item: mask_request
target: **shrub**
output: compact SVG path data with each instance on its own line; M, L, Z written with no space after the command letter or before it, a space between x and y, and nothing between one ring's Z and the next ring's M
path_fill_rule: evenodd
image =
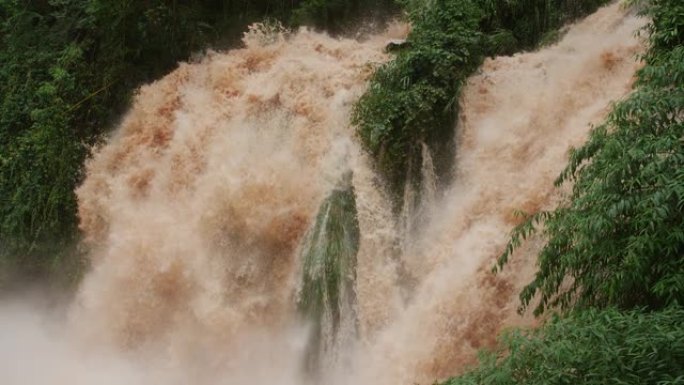
M501 340L502 348L496 352L484 353L481 357L479 367L461 376L446 381L443 385L506 384L546 385L563 384L642 384L665 385L684 384L684 330L681 326L684 322L684 309L677 307L654 313L644 313L637 311L622 313L612 309L602 311L592 310L581 312L564 319L555 318L539 329L526 331L515 330L505 334Z
M524 309L538 293L542 299L534 311L539 314L549 307L567 309L571 307L614 306L624 309L639 307L658 309L671 304L684 304L684 140L684 37L684 5L675 0L656 0L648 10L654 17L650 26L652 47L646 58L647 65L639 72L635 92L626 100L616 105L604 124L594 129L587 144L571 152L570 162L555 184L574 182L573 192L567 201L554 211L537 213L517 228L507 249L499 260L499 267L503 266L511 253L538 225L543 224L541 231L548 240L539 255L539 269L534 279L521 293Z

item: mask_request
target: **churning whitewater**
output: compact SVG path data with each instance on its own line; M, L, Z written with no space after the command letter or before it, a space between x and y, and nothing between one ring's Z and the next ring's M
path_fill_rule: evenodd
M386 40L405 36L409 28L399 25L364 41L336 39L306 30L291 34L254 27L245 35L245 47L225 53L210 52L199 62L182 64L172 74L139 90L133 106L109 141L98 149L86 166L87 178L77 192L84 242L92 266L64 317L46 315L20 301L0 305L0 382L4 384L276 384L295 385L313 383L388 385L428 383L456 374L475 359L477 350L491 345L502 327L533 324L533 319L516 315L518 290L532 278L537 239L520 250L503 273L495 276L489 272L517 221L516 210L532 212L556 206L562 194L551 184L566 163L569 148L583 143L592 123L599 123L614 102L629 93L642 44L634 34L646 22L613 4L569 28L561 42L539 51L488 60L464 89L456 137L455 182L444 191L435 191L429 149L423 148L424 198L420 207L397 218L349 123L350 112L376 66L391 58L384 50ZM359 236L354 283L354 304L343 310L340 333L349 336L324 352L318 376L311 376L306 364L313 326L296 311L302 292L302 249L326 199L349 174L355 197ZM420 227L406 230L411 215L421 215Z

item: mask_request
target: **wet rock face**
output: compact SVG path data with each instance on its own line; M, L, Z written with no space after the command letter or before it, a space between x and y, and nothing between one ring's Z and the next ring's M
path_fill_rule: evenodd
M390 39L392 40L388 40L385 44L385 51L388 52L393 52L398 50L409 46L411 44L405 39Z

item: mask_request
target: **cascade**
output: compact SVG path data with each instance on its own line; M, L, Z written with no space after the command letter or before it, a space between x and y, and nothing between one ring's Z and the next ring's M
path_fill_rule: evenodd
M553 180L566 164L568 148L582 144L592 123L600 123L614 101L629 93L643 43L633 35L646 22L617 5L610 5L570 27L560 43L533 52L488 59L479 72L470 78L460 98L460 119L455 124L457 146L453 184L439 191L429 147L421 144L420 185L406 185L409 205L398 219L367 154L360 148L348 118L375 67L391 58L384 48L388 40L405 38L408 27L399 24L363 41L337 39L307 30L290 33L254 27L245 35L245 47L224 53L211 52L195 63L184 63L168 76L141 88L119 127L87 163L85 181L77 191L81 226L91 265L74 300L60 317L37 309L29 299L0 303L0 355L5 369L0 377L2 384L236 384L429 384L454 374L475 361L477 349L493 345L496 334L505 327L535 324L531 316L517 316L517 292L532 276L539 239L530 241L502 274L494 276L489 272L517 221L516 210L531 212L556 207L564 192L553 189Z

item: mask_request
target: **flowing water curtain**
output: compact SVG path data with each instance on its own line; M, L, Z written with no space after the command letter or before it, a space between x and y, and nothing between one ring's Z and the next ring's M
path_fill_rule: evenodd
M356 258L359 248L360 237L354 189L351 183L351 172L349 172L321 205L314 225L307 236L302 253L302 281L298 301L299 312L310 322L312 327L306 360L306 371L315 377L325 366L333 365L339 360L341 349L355 339L358 320L356 314L356 295L354 289L356 278Z

